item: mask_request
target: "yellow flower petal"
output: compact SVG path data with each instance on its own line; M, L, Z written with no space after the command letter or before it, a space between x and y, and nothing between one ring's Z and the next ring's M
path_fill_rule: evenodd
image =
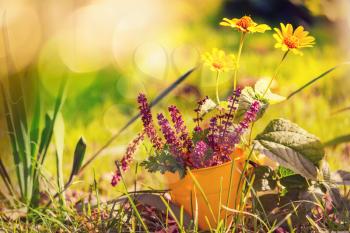
M223 18L222 22L220 22L220 25L223 26L231 26L232 28L236 28L237 30L245 33L250 32L252 33L257 32L263 33L264 32L271 29L268 25L264 24L258 24L251 19L252 18L248 16L244 16L240 18L235 18L231 19L231 20L227 18Z
M290 50L294 53L297 54L302 55L302 52L299 51L299 49L308 47L312 47L315 43L315 38L311 36L308 36L309 32L305 31L303 26L299 26L294 30L292 25L288 23L286 25L282 23L280 23L280 29L278 28L274 28L275 32L276 32L273 36L277 43L276 42L275 48L280 48L283 50L281 51L286 51Z

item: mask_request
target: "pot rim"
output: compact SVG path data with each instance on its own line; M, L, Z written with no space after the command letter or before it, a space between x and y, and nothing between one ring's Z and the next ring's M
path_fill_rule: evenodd
M246 158L244 157L246 156L239 156L237 157L232 160L232 159L229 161L218 165L207 167L195 169L191 169L189 170L193 173L198 173L206 171L211 169L218 168L229 165L233 162L236 161L240 161Z
M190 169L190 172L193 174L199 174L203 172L217 168L228 166L230 166L232 162L239 162L245 159L246 157L243 155L242 155L235 158L234 159L219 165L212 166L203 168L194 169ZM189 174L186 174L185 177L182 178L178 177L179 179L176 183L183 181L183 179ZM173 174L179 176L178 172L173 173L171 172L166 172L165 175L165 177L167 173Z

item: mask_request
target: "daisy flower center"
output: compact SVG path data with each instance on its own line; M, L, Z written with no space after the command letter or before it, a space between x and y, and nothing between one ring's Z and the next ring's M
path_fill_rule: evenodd
M223 64L218 62L213 62L212 65L215 69L219 70L223 68Z
M253 21L252 20L249 16L243 16L236 24L236 25L242 27L240 28L246 29L251 26Z
M292 36L284 38L283 43L290 49L298 48L299 44L299 39L295 36Z

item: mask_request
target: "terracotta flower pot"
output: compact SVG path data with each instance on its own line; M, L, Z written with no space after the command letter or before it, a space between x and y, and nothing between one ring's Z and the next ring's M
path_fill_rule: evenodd
M206 198L204 196L189 173L181 180L177 173L165 173L171 197L173 202L180 206L182 205L185 211L192 216L195 212L196 200L198 207L198 223L200 228L204 230L210 229L206 219L207 218L212 228L215 228L220 219L224 220L226 213L229 216L233 214L221 208L219 220L218 217L221 199L221 205L226 205L228 203L228 208L235 208L239 204L242 190L242 185L238 187L242 169L243 171L245 160L242 150L237 149L234 153L234 165L232 173L231 192L229 196L230 176L232 161L217 166L191 170L192 174L198 182ZM220 181L222 178L221 193L221 198L220 195ZM228 216L228 223L232 218ZM210 212L209 204L212 210Z

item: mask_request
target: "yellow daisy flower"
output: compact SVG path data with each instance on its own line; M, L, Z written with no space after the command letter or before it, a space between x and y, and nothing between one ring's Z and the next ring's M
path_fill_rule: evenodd
M235 28L239 31L246 33L247 32L252 32L252 33L256 32L263 33L267 30L271 30L271 28L266 24L258 24L252 20L252 18L248 16L244 16L239 19L237 18L230 19L226 18L223 18L222 22L220 22L221 27L222 26L226 26L230 27Z
M302 53L299 49L307 47L312 47L315 43L315 38L311 36L307 35L310 33L307 31L305 31L303 26L299 26L294 30L293 31L293 26L290 24L285 25L282 23L280 24L281 28L282 29L276 28L273 29L277 32L272 36L276 39L277 43L275 44L275 48L280 48L284 51L288 51L289 50L295 53L296 54L302 55Z
M216 49L218 48L214 48L213 47L212 52L208 52L203 55L202 58L204 62L204 64L209 66L212 71L223 72L234 69L235 67L235 56L232 54L227 54L222 50Z

